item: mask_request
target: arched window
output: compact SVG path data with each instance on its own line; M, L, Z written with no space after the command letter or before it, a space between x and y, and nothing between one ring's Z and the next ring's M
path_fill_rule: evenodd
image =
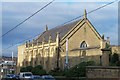
M86 48L87 46L86 42L84 41L83 41L80 46L80 48Z

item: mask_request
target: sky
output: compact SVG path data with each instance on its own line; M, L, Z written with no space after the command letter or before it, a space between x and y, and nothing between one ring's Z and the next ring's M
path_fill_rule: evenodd
M3 48L2 55L5 56L11 56L12 52L14 53L14 56L17 56L17 49L18 45L20 45L24 43L16 44L17 43L28 38L33 36L37 34L41 34L45 29L46 24L48 27L48 29L51 29L63 23L81 15L83 15L85 8L87 11L88 12L95 9L96 8L106 4L110 2L78 2L76 1L76 2L72 1L72 2L65 1L67 2L62 2L56 1L54 2L50 5L34 16L24 23L8 34L3 37L2 38L2 50ZM0 32L2 32L2 34L6 33L9 30L14 27L22 21L41 8L48 3L48 1L44 2L27 2L29 1L23 2L15 2L14 1L12 2L2 2L2 17L0 21L2 21L2 28ZM88 18L93 25L100 34L100 35L104 34L106 38L107 37L110 37L110 41L112 45L118 45L118 2L116 2L99 10L87 15ZM15 44L17 45L6 50L7 46L8 47ZM81 16L80 20L82 18ZM0 48L1 50L1 46Z

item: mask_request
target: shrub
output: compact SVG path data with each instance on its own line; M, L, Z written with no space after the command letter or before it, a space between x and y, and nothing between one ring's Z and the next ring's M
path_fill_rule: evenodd
M120 61L117 61L116 64L116 66L120 66Z
M27 72L27 68L26 67L22 67L20 70L20 72Z
M67 71L65 71L65 75L69 77L85 77L86 75L85 76L86 72L86 66L94 66L95 64L95 62L93 61L89 61L87 62L83 62L71 68Z
M117 63L115 62L119 61L119 55L116 53L115 52L112 56L111 63Z
M34 68L32 66L28 66L26 67L22 67L20 70L20 72L32 72L30 71Z
M26 68L28 72L31 72L33 68L32 66L27 66Z
M32 73L35 75L41 75L39 76L44 75L46 74L46 72L41 65L37 65L39 66L35 66L32 70Z
M63 76L64 75L64 71L60 70L59 68L55 68L55 69L50 71L49 74L55 76Z

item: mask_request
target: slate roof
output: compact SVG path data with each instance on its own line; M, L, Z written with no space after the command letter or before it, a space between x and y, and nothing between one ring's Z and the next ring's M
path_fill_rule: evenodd
M34 42L35 45L38 41L39 43L43 41L43 37L46 42L50 39L49 38L50 34L53 42L54 41L56 40L57 31L59 33L60 37L60 39L66 35L64 34L67 34L77 23L81 20L78 20L71 23L67 24L66 24L62 26L56 27L47 31L45 31L39 36L38 37Z

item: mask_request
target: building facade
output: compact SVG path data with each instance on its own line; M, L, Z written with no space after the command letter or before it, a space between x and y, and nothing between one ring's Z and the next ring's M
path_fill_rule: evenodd
M118 53L120 56L120 45L111 45L112 54L113 53Z
M31 42L30 41L25 43L25 44L18 46L18 62L17 66L19 67L28 66L32 65L30 66L42 65L44 69L48 70L48 71L53 69L56 68L64 69L66 65L66 63L68 67L72 67L82 61L88 61L92 60L98 63L98 65L101 61L101 57L102 53L101 49L105 48L107 43L108 45L109 43L109 41L105 40L103 35L102 38L88 19L86 11L85 10L83 18L81 19L68 24L66 24L62 26L56 27L52 29L48 30L48 28L46 25L46 30L39 36Z
M0 80L2 78L7 74L12 74L16 72L16 62L14 61L8 61L4 60L0 62Z
M120 59L120 45L111 45L111 48L112 54L117 53L119 56L119 61Z

